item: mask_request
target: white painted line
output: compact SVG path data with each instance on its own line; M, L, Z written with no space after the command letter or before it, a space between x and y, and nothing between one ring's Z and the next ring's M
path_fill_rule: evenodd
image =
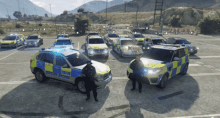
M220 56L199 56L199 58L220 58Z
M11 65L9 64L26 64L31 62L24 62L22 63L0 63L2 65L7 64Z
M19 51L16 51L0 59L1 60L5 59L6 58L15 53Z
M78 43L78 51L79 49L79 41Z
M202 65L196 64L189 64L189 66L200 66Z
M220 116L220 114L212 114L208 115L202 115L192 116L188 116L174 117L165 117L168 118L193 118L198 117L196 118L201 117L199 118L206 117L213 117Z

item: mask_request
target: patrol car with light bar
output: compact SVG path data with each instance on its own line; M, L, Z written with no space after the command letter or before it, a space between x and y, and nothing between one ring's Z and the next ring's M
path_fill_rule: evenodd
M0 43L1 43L1 49L3 47L7 47L11 48L14 47L15 48L19 46L23 45L25 40L23 35L21 34L11 34L7 36L3 39L2 40Z
M156 85L159 87L164 88L166 85L168 80L174 77L179 74L184 75L186 74L188 69L189 63L189 55L187 47L179 45L167 45L163 44L165 45L156 45L151 48L149 52L147 51L143 54L140 60L142 61L144 65L144 69L143 69L138 72L143 78L140 80L150 85ZM127 69L127 75L129 79L133 72L133 71L130 67L130 65L129 66ZM135 60L132 60L130 64L133 62Z
M105 35L104 38L103 38L107 45L113 45L113 41L119 39L119 36L115 33L109 33Z
M109 54L109 50L108 47L104 41L100 36L90 36L88 39L88 41L85 45L85 52L89 57L93 57L99 55L103 56L107 58L108 58Z
M137 45L141 44L142 45L145 38L141 33L135 32L131 34L130 37L131 38L134 40L135 44L139 44Z
M122 38L114 40L114 43L112 47L112 50L119 54L120 54L121 57L134 57L138 55L139 55L139 56L143 54L142 48L140 47L141 46L135 45L134 41L130 38Z
M34 55L32 59L30 61L30 67L31 71L35 76L36 80L40 82L43 82L49 78L54 79L56 79L65 82L76 85L79 92L84 93L85 93L85 80L78 78L83 76L85 75L81 74L82 70L86 65L87 61L91 61L96 70L96 78L97 80L96 85L100 88L104 88L112 79L112 75L109 66L99 62L92 60L89 59L79 51L74 49L42 49Z
M74 44L70 38L67 38L59 37L50 48L54 48L58 49L65 48L70 49L74 49Z
M166 44L167 42L163 39L159 37L148 37L150 38L146 38L143 43L143 49L150 49L152 46L157 45Z

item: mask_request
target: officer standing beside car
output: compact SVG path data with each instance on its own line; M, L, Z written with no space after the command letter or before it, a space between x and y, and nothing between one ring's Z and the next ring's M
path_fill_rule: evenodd
M135 60L131 63L130 67L133 71L133 72L130 77L131 81L132 79L132 83L133 89L132 87L131 91L135 90L136 84L136 80L138 82L139 86L139 91L141 94L142 90L142 85L141 81L142 77L140 71L144 68L144 64L143 63L140 59L140 56L137 56Z
M95 77L96 73L95 67L92 66L92 62L90 61L88 61L86 66L83 68L82 73L83 74L85 75L85 85L87 97L86 101L87 100L91 99L90 98L90 92L93 91L93 94L95 101L98 101L97 96L97 87L95 83L95 81L97 81Z

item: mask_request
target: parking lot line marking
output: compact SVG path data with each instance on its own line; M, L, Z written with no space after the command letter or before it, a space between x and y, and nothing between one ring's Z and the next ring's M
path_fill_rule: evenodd
M78 51L79 49L79 41L78 43Z
M200 66L202 65L196 64L189 64L189 66Z
M17 52L17 51L14 52L0 59L1 60L3 60L4 59Z
M174 117L165 117L168 118L193 118L197 117L195 118L201 117L199 118L206 117L211 117L220 116L220 114L212 114L208 115L199 115L195 116L197 115L193 116L188 116Z
M31 62L23 62L21 63L0 63L2 65L7 64L11 65L9 64L26 64Z
M199 58L220 58L220 56L199 56Z

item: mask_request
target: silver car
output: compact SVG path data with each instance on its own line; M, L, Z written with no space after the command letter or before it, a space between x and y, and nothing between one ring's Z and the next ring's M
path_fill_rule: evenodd
M200 47L195 47L195 46L191 44L192 43L188 41L184 38L176 37L170 37L172 38L168 38L167 41L168 44L176 44L185 45L187 48L191 56L192 55L193 55L197 53L199 48Z
M120 38L119 37L117 34L113 33L108 33L110 34L106 34L103 39L104 39L104 40L107 45L113 45L113 41Z
M43 44L43 38L39 35L30 35L26 40L24 43L26 49L26 47L38 47Z

